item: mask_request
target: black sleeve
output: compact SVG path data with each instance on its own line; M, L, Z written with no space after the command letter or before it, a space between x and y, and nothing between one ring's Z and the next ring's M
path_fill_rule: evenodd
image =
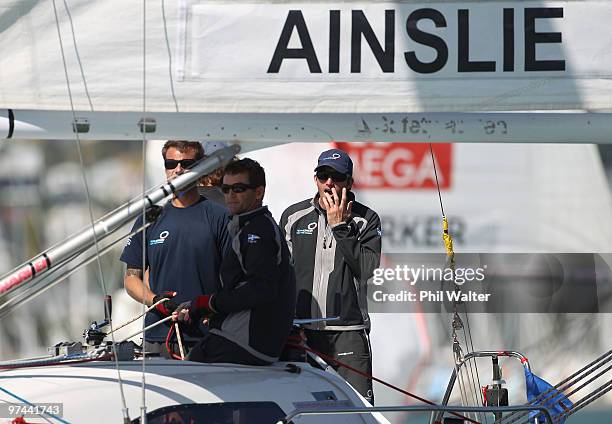
M227 313L250 309L271 302L276 298L280 281L279 252L279 244L277 239L281 237L280 232L273 228L271 224L258 228L251 224L246 225L240 233L240 258L245 272L245 281L238 283L235 289L228 291L221 291L214 296L213 307L220 312Z
M289 212L289 208L283 212L283 213L281 217L280 224L280 229L282 237L284 238L286 242L289 249L289 251L292 255L292 237L291 230L290 228L288 233L286 232L287 228L286 228L288 221Z
M373 275L375 269L379 267L380 263L381 249L381 235L380 220L377 214L372 211L372 216L370 216L365 228L360 232L356 223L352 221L347 224L340 224L332 228L336 242L337 248L342 254L344 259L353 273L360 281L365 282Z

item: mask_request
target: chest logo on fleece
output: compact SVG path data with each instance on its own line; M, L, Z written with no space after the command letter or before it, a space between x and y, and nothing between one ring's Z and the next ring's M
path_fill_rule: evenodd
M317 222L312 222L308 224L306 228L298 229L296 229L296 234L299 235L312 235L314 230L317 228Z

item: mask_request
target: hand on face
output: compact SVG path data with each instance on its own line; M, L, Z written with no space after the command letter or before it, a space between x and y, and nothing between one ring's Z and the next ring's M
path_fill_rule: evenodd
M351 201L347 202L347 191L346 187L342 188L341 196L339 196L335 187L333 186L331 195L326 191L323 192L323 196L321 196L321 200L323 203L326 210L328 223L331 226L346 222L350 220L353 202Z

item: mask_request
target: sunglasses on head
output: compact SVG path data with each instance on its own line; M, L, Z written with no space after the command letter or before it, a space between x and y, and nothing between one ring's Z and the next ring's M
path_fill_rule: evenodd
M224 194L229 194L230 190L234 192L235 193L242 193L249 189L253 189L257 187L256 186L251 184L240 183L236 183L231 185L223 184L221 187L221 189Z
M186 169L191 167L198 161L195 159L186 159L178 160L170 159L166 159L165 158L164 163L165 168L169 170L174 169L180 164L183 169Z
M330 178L335 182L343 182L347 180L348 176L348 175L338 172L334 171L320 170L316 172L316 177L319 181L324 182L328 180Z

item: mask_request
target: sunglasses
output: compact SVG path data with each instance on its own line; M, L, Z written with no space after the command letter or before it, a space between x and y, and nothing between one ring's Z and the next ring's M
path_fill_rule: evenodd
M321 170L316 172L316 177L319 181L324 182L328 180L330 178L335 182L343 182L347 180L348 176L348 175L338 172Z
M177 160L169 159L165 159L164 162L165 169L169 170L174 169L180 164L183 169L186 169L191 167L198 161L195 159L187 159Z
M242 193L249 189L255 189L257 186L250 184L238 183L236 183L231 185L223 184L221 187L221 189L224 194L229 194L230 190L234 192L235 193Z

